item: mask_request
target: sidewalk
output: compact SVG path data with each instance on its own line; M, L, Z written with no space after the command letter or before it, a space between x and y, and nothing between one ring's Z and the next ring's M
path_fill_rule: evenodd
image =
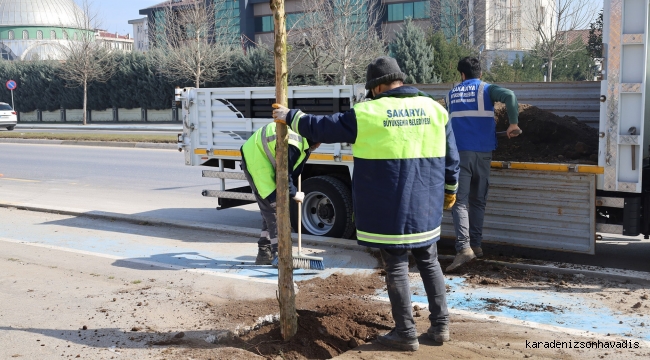
M258 234L256 229L218 228L188 224L138 223L138 218L115 218L116 214L75 214L65 209L50 209L46 212L26 212L0 208L3 219L3 237L0 249L0 285L3 289L0 299L0 357L51 358L70 355L90 359L117 357L140 359L205 359L210 358L251 359L260 340L250 340L244 353L227 344L214 344L206 340L254 320L259 316L273 315L277 310L275 293L277 274L267 267L257 269L249 264L253 258L248 252ZM472 311L462 310L465 297L458 286L460 279L470 280L473 276L447 275L448 299L452 316L452 341L440 347L421 335L421 349L415 353L396 352L375 343L338 347L342 359L521 358L624 358L650 356L643 334L624 337L539 323L510 317L508 307L495 311L479 307ZM373 283L372 288L353 282L361 277L361 273L355 273L352 279L337 287L337 275L321 281L311 276L315 289L300 283L299 309L326 314L333 309L345 308L355 301L361 301L360 313L382 315L369 322L358 320L358 324L378 328L381 334L392 323L386 298L363 295L381 290L382 283ZM642 294L637 290L619 289L620 284L603 282L599 287L587 283L576 292L563 295L545 281L549 288L531 289L506 284L495 287L473 285L466 289L478 301L486 290L504 294L500 287L509 287L511 295L520 296L526 293L547 304L546 296L571 297L590 311L587 315L599 330L619 323L608 318L602 308L585 301L581 291L634 302ZM341 249L337 239L312 239L327 260L328 275L335 271L371 269L373 265L362 259L372 259L367 253ZM596 342L639 343L640 349L581 349L531 348L530 342L555 345L555 341L587 343ZM428 325L426 310L419 310L417 325L420 333L425 333ZM642 333L646 329L637 322L646 320L635 313L625 317ZM557 319L568 319L575 315L571 308L555 310ZM414 300L421 301L422 291L417 285L417 276L413 272ZM532 318L543 318L549 310L526 310ZM533 277L520 284L535 287L542 281ZM330 330L337 324L322 322ZM180 332L184 332L183 338L174 338ZM415 303L423 309L427 304Z

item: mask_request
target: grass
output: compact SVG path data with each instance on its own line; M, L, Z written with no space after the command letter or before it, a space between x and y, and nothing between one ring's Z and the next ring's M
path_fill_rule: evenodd
M98 141L121 142L136 142L159 143L177 143L177 134L161 135L150 135L128 134L108 134L86 133L59 133L37 132L28 132L22 133L18 131L0 131L0 138L31 139L65 140L72 141Z
M141 280L137 280L130 282L133 284L137 284L141 283Z

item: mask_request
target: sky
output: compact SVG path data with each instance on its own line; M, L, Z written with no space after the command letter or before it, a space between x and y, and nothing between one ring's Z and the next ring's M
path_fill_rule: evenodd
M101 27L111 32L118 32L122 34L128 33L132 35L133 31L132 25L128 24L129 20L137 19L144 16L139 15L139 10L164 1L162 0L89 0L91 4L91 9L98 13L101 25ZM598 9L602 9L603 0L590 0L594 7ZM75 0L80 5L84 0Z
M97 13L101 28L105 29L110 32L118 32L123 35L128 33L133 35L133 29L132 25L128 24L129 20L137 19L145 17L139 14L139 10L162 2L165 0L89 0L90 6L92 11ZM83 0L75 0L76 4L81 4Z

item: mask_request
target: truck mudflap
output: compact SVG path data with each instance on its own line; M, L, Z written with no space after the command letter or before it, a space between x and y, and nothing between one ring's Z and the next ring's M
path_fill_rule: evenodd
M595 254L596 226L596 175L602 168L585 165L572 169L512 170L512 165L526 164L527 168L537 168L549 166L571 167L571 164L510 163L510 169L505 169L502 162L494 162L490 177L490 184L483 231L483 241L544 249L590 254ZM455 237L451 213L447 210L443 217L442 235L446 237Z

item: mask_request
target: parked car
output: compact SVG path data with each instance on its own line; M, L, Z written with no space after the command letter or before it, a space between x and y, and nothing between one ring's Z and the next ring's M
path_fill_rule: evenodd
M10 105L6 103L0 102L0 127L6 127L6 129L10 131L14 129L17 123L17 114Z

